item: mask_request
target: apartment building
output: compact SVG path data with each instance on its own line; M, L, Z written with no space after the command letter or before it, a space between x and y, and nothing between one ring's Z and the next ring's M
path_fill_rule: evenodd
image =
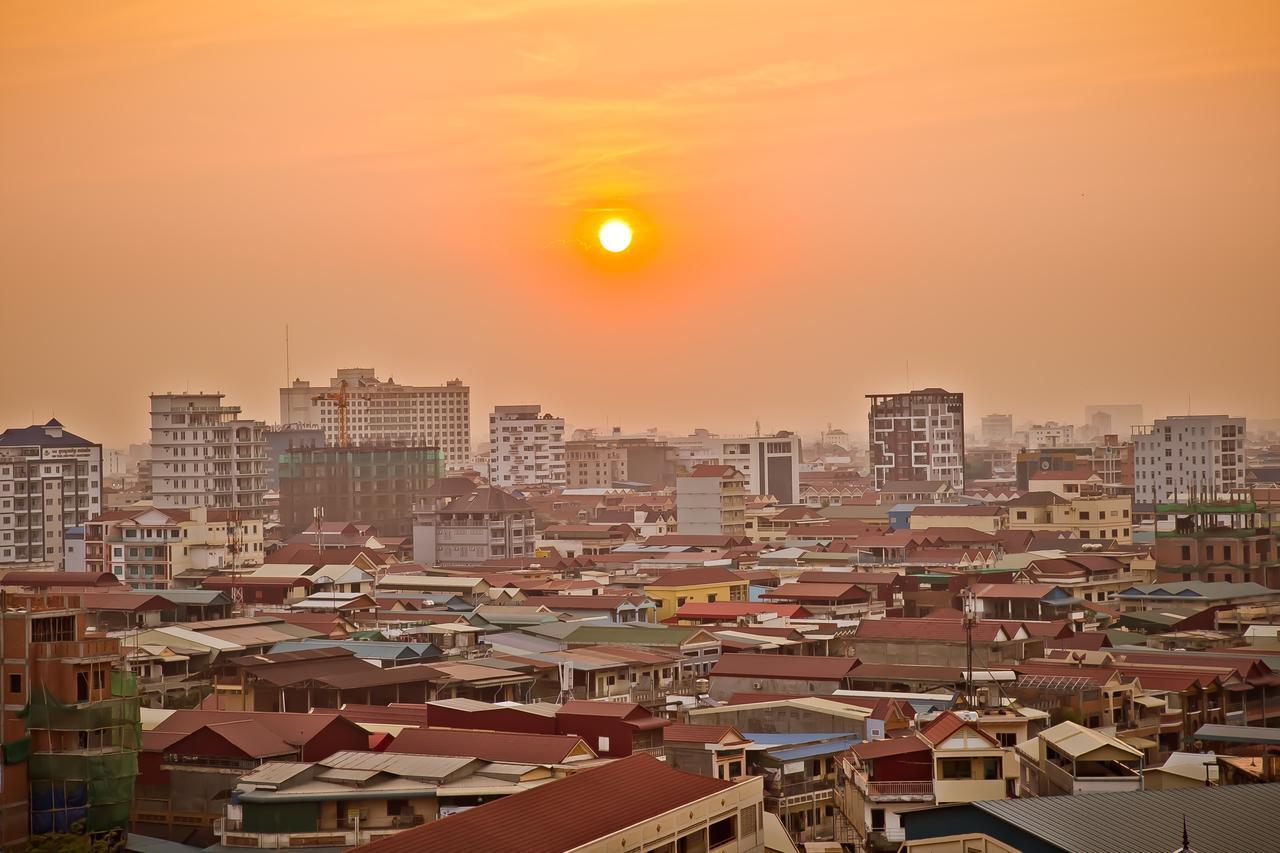
M1188 497L1192 492L1213 497L1227 497L1231 491L1245 488L1247 468L1245 453L1246 419L1221 415L1189 415L1157 419L1154 424L1135 427L1133 433L1135 464L1135 499L1142 503L1158 503Z
M340 402L346 403L348 439L350 444L409 445L437 445L444 451L446 466L450 471L471 468L470 388L457 378L438 386L399 385L394 379L378 380L373 368L340 368L327 386L312 386L310 381L295 379L290 387L280 389L281 424L314 424L323 429L328 444L335 445L339 442Z
M642 483L655 490L674 486L676 471L676 450L666 443L647 438L614 438L602 439L591 438L565 442L567 488L571 489L584 488L611 488L622 483Z
M981 424L981 435L984 442L989 445L997 445L1012 441L1013 435L1013 416L1009 414L993 413L982 417Z
M1132 499L1127 496L1093 495L1064 497L1050 490L1029 492L1006 503L1010 530L1063 531L1078 539L1113 539L1122 544L1132 544Z
M929 388L906 393L867 395L871 403L868 417L871 464L875 486L878 490L888 481L945 481L958 490L964 488L964 395L939 388Z
M292 536L308 528L313 522L317 509L323 509L323 517L332 521L359 522L375 525L382 535L390 537L410 536L413 505L444 473L445 463L443 449L432 446L382 446L319 447L296 447L279 457L280 501L279 517L286 534Z
M241 417L241 407L224 404L222 393L151 394L151 474L153 503L159 508L189 508L199 506L236 510L248 516L261 518L265 515L266 459L265 423Z
M1028 431L1027 449L1032 449L1065 447L1071 447L1075 441L1075 426L1068 424L1062 424L1052 421L1042 424L1035 424Z
M489 417L490 453L490 481L495 485L505 487L537 484L564 485L567 481L566 449L564 439L565 421L543 412L538 404L526 405L497 405Z
M498 559L531 558L535 555L537 538L533 507L526 501L496 487L477 487L460 478L447 478L427 492L413 510L413 552L415 561L427 566L443 565L450 566L478 564Z
M46 563L62 567L68 531L81 525L102 509L102 446L69 432L54 418L44 424L5 430L0 436L0 567L15 567Z
M205 578L233 567L247 568L261 565L264 558L264 526L261 520L251 517L237 518L235 511L196 507L187 510L158 508L141 502L133 507L101 513L85 526L85 570L95 573L112 573L121 581L138 590L159 590L173 588L197 588Z
M746 477L731 465L697 465L689 475L678 477L676 490L677 506L677 530L682 535L722 535L744 537L746 533L745 513Z
M732 465L744 475L748 494L773 496L782 504L792 504L800 501L800 485L801 441L798 435L783 430L770 435L721 437L698 429L693 435L667 439L676 451L677 462L684 471L690 471L698 465Z

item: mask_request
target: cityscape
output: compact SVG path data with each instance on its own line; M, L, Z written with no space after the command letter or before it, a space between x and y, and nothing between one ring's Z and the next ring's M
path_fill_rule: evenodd
M1274 850L1280 835L1280 335L1280 11L1272 4L888 4L537 0L171 4L106 1L71 14L50 3L0 8L0 318L0 729L0 850L42 853L417 853L1241 853Z

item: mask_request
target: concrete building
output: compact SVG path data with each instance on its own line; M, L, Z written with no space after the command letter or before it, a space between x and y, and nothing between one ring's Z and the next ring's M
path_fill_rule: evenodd
M642 483L654 489L662 489L674 485L676 473L676 451L670 445L647 438L584 439L565 442L567 488L612 488L621 483Z
M1035 424L1029 429L1027 448L1032 449L1066 447L1074 446L1075 439L1075 426L1068 424L1061 424L1054 421L1049 421L1043 424Z
M1127 496L1114 496L1102 495L1065 497L1052 491L1033 491L1007 502L1009 530L1060 531L1081 539L1113 539L1122 544L1132 544L1132 499Z
M528 405L497 405L489 419L490 451L490 481L495 485L505 487L536 484L564 485L567 480L564 434L565 420L543 412L538 404Z
M1039 733L1037 737L1017 745L1017 756L1020 764L1019 796L1026 797L1140 791L1143 786L1143 752L1115 736L1069 721L1065 721Z
M232 569L261 566L264 558L263 522L255 517L234 518L234 511L195 507L188 510L156 508L146 503L101 513L85 526L85 570L95 573L112 573L122 582L140 590L159 590L173 588L196 588L208 576Z
M448 566L478 564L499 559L535 557L537 539L533 508L528 502L496 487L476 487L463 478L448 478L426 493L413 510L413 553L415 561L428 566L443 565Z
M312 447L324 447L327 443L325 432L319 426L287 424L268 427L265 436L267 455L265 469L265 479L267 488L271 490L279 490L279 460L282 455L293 448Z
M241 407L225 405L221 393L151 394L151 461L152 501L159 508L190 508L198 506L238 510L247 516L262 517L264 513L266 447L264 422L241 418Z
M373 368L341 368L326 387L314 387L306 380L295 379L290 387L280 389L280 424L314 424L323 429L328 444L338 444L340 412L336 396L345 384L348 436L350 444L407 445L437 445L443 450L448 470L471 468L470 388L457 378L438 386L398 385L393 379L379 380Z
M872 470L876 489L891 481L945 481L958 490L964 488L964 398L962 393L953 393L940 388L929 388L906 393L867 396L872 401L868 417Z
M44 563L62 567L68 533L102 510L102 446L70 433L55 418L42 425L9 429L0 434L0 567L16 567Z
M1176 416L1156 420L1154 424L1135 427L1133 433L1135 464L1135 499L1141 503L1159 503L1188 496L1192 490L1203 496L1227 497L1231 491L1245 488L1247 468L1245 453L1246 419L1220 415Z
M981 423L981 435L984 442L989 445L997 445L1011 441L1013 437L1013 416L1009 414L1001 414L997 413L983 416Z
M677 477L677 531L683 535L723 535L744 537L746 530L745 517L746 477L731 465L697 465L688 476Z
M364 446L360 447L301 447L287 452L279 458L280 484L280 521L288 537L300 533L314 522L316 508L323 508L324 518L330 521L363 522L375 525L381 534L391 537L409 536L414 503L444 474L444 454L441 448L430 446Z
M770 435L720 437L701 429L690 436L668 438L669 443L676 448L677 462L684 471L690 471L698 465L727 465L735 467L744 475L748 494L773 495L782 505L800 502L801 441L798 435L785 431Z

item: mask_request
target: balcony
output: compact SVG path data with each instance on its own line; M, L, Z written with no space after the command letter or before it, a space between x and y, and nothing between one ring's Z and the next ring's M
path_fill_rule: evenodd
M870 801L887 802L919 801L930 802L934 799L934 786L932 780L912 781L870 781L863 772L855 772L852 777L855 785Z

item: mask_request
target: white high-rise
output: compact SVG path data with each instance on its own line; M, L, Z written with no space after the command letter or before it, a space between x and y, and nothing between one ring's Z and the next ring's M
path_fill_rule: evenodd
M540 405L499 405L489 417L490 447L490 480L494 485L507 486L538 484L565 485L567 477L567 469L564 438L565 419L542 413Z
M470 389L458 379L449 380L443 386L411 386L377 379L373 368L342 368L326 387L314 387L307 380L295 380L291 387L280 389L281 424L315 424L324 430L327 443L337 445L339 430L338 401L333 398L346 381L348 440L353 445L432 445L441 447L448 470L472 468L470 432Z
M248 517L262 517L264 512L266 446L264 422L241 418L241 407L224 405L222 393L151 394L151 466L153 501L157 508L188 508L202 506L238 510Z
M771 495L783 504L795 504L799 499L799 477L801 458L801 442L798 435L784 431L769 435L721 437L699 429L693 435L670 437L666 441L677 450L677 462L686 472L701 464L733 466L745 476L747 493L755 495Z
M1245 488L1247 466L1244 451L1246 419L1219 415L1177 416L1155 420L1155 424L1135 427L1133 431L1135 466L1135 501L1142 503L1155 503L1185 498L1193 488L1203 495L1224 496L1232 490Z

